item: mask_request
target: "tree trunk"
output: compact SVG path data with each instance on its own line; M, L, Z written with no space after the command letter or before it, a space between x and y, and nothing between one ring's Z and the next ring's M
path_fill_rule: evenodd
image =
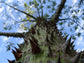
M76 53L75 49L74 51L74 46L72 41L71 43L71 37L70 39L66 41L67 36L65 37L61 36L61 32L60 34L59 31L56 26L56 23L55 23L51 21L47 21L39 20L41 21L34 26L34 27L29 30L29 32L25 33L24 37L27 41L23 44L21 45L19 50L21 50L19 53L15 47L16 51L13 50L13 53L15 57L16 58L15 63L77 63L79 62L79 58L80 58L82 52L78 53ZM34 33L31 32L35 31L34 32Z

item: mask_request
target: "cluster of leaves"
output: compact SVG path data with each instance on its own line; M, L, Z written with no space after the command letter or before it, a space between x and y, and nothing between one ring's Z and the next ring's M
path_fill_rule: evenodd
M8 42L7 43L7 47L6 45L7 51L11 50L12 47L14 47L14 43Z
M56 2L53 0L41 0L43 1L39 0L34 0L29 2L30 5L34 5L37 10L36 10L39 15L42 14L44 14L43 17L47 17L51 16L49 13L53 13L55 10ZM41 12L45 10L42 9L49 9L47 10L46 11L46 13L43 13ZM47 13L48 10L50 12L48 13Z
M73 36L73 39L76 39L76 36L79 37L83 34L79 31L78 32L74 32L77 31L79 29L84 30L84 28L81 24L80 26L81 22L80 23L81 19L83 21L84 20L83 15L84 17L84 11L83 13L84 9L82 8L82 4L80 7L80 5L76 3L77 4L71 5L73 6L69 5L66 4L63 10L61 16L60 14L60 18L64 18L62 19L66 18L66 20L63 20L58 23L60 25L58 26L62 26L61 27L60 31L63 31L64 35L69 34L71 32L72 32L71 36ZM71 31L67 32L64 30L66 30L69 29ZM67 29L66 29L65 25L66 26L67 23Z

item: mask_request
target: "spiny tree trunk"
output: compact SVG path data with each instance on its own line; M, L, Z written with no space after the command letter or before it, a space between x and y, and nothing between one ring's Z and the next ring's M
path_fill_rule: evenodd
M19 46L19 49L15 48L17 50L12 50L13 55L14 53L15 59L16 60L9 60L8 59L9 63L83 63L84 53L84 52L77 53L74 49L74 44L73 46L74 41L72 42L71 43L71 38L69 38L66 42L67 36L63 37L59 31L56 26L56 24L59 20L59 17L66 1L67 0L61 0L61 2L56 11L54 16L53 16L52 20L48 21L45 19L39 17L37 18L34 17L29 14L27 14L24 12L19 10L17 11L19 11L33 18L37 21L36 25L29 30L28 32L22 33L0 33L0 35L6 36L10 36L24 38L24 41L26 41L22 44L17 46ZM13 9L16 9L17 10L16 8Z
M73 46L74 41L72 42L71 43L71 38L69 38L66 42L67 36L65 37L61 36L61 32L60 34L59 31L57 28L55 23L51 21L41 20L40 20L39 24L37 23L34 27L29 30L29 32L25 33L24 32L22 36L25 38L25 43L24 43L20 45L17 46L21 47L19 49L15 48L16 50L15 52L13 49L13 53L16 59L15 59L15 63L78 63L80 59L80 56L84 55L83 54L82 52L78 53L74 50L74 44ZM10 63L11 63L10 59L9 62ZM13 63L14 61L14 60L12 61Z

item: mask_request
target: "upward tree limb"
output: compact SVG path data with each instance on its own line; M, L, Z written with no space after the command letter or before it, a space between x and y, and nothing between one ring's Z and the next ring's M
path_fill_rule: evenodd
M18 11L27 15L28 16L32 17L33 19L37 19L35 17L30 14L18 9L2 1L1 3L5 3L3 4L7 5L12 8Z
M0 32L0 36L4 36L11 37L18 37L23 38L24 37L24 33L10 33Z
M52 19L53 20L57 21L55 22L57 23L62 10L66 1L67 0L61 0L61 3L59 4L54 16Z

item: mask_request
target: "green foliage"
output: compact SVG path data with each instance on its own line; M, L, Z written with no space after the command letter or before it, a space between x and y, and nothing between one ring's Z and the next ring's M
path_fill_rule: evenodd
M76 37L74 36L71 37L73 38L71 39L76 40Z
M24 5L26 9L27 7L28 6L26 2L25 1Z
M55 5L56 7L56 2L54 1L52 1L54 7Z
M84 20L84 17L81 18Z
M49 17L49 15L47 13L43 16L44 18Z
M47 8L51 8L50 4L49 6L48 4Z
M79 38L81 34L81 33L79 31L78 36Z
M78 28L78 26L75 26L75 30L79 29Z
M62 22L58 23L61 25L64 23Z
M4 29L7 30L11 30L13 28L10 26L5 26Z
M9 45L6 46L7 50L8 51L12 49L10 48L14 46L14 43L8 42L6 43Z
M35 6L37 9L37 5L38 7L39 5L36 0L33 0Z

